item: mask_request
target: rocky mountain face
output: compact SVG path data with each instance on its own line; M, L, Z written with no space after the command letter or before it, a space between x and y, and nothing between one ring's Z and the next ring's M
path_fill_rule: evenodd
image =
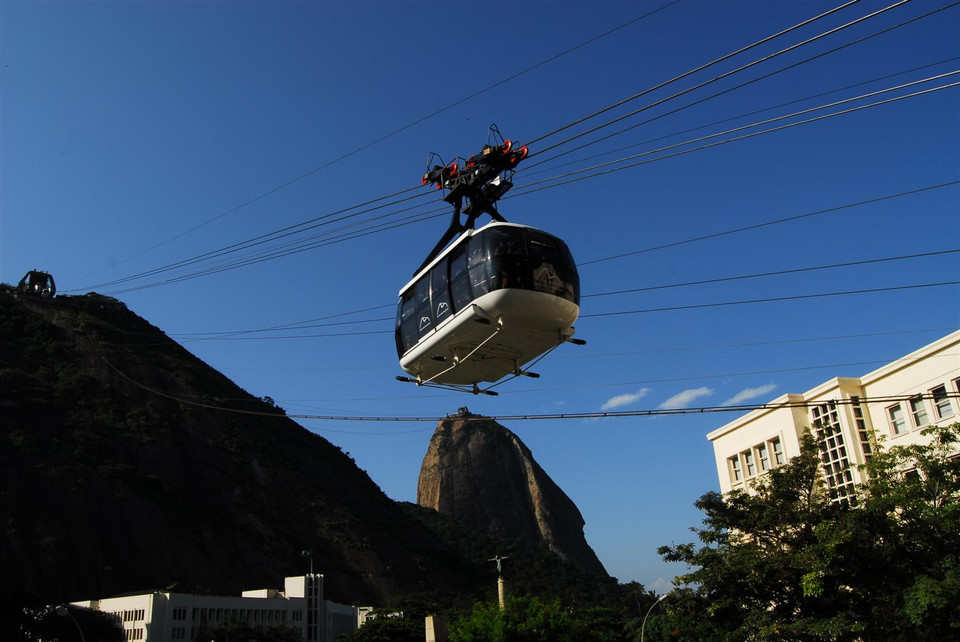
M18 295L0 290L0 514L4 531L0 535L0 592L24 592L46 601L104 597L124 592L174 587L175 591L238 595L241 589L279 587L284 576L304 574L311 564L300 552L312 549L314 569L325 575L328 598L347 603L390 604L396 597L430 591L452 594L476 589L477 568L400 505L388 498L345 452L284 416L283 411L243 391L115 300L97 295L43 299Z
M518 542L529 548L545 545L552 551L587 572L606 576L606 571L585 539L583 531L584 521L578 508L537 463L528 447L512 432L490 419L470 414L463 409L459 413L440 422L436 429L423 462L418 483L418 504L436 510L476 529L507 541Z

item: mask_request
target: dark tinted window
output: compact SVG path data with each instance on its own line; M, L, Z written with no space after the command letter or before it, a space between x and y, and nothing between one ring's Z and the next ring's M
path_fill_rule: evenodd
M447 276L447 262L443 261L432 269L431 273L432 287L431 293L432 309L434 324L437 325L452 314L449 286Z
M486 233L481 233L471 237L467 245L468 260L467 262L470 281L472 298L475 299L489 292L491 288L488 272L489 251L485 241Z
M425 275L416 284L414 288L415 298L415 313L418 337L422 337L431 330L433 326L429 294L430 290L430 281L429 277Z
M459 247L454 249L449 258L450 264L450 288L455 312L460 310L469 305L471 299L470 284L467 269L467 262L466 245L462 243Z
M485 289L475 289L474 297L491 290L503 288L518 288L538 291L561 297L579 304L579 277L569 249L561 240L548 234L527 228L502 227L485 230L471 240L472 243L482 237L488 263L484 283ZM479 282L479 275L475 278L471 266L471 281ZM478 251L476 256L485 256Z
M525 288L523 276L525 271L527 251L522 229L516 228L494 228L483 232L484 241L489 259L488 268L488 277L490 289L513 288Z
M415 315L415 303L414 290L412 289L405 292L398 307L396 339L399 354L401 355L416 343L418 336Z

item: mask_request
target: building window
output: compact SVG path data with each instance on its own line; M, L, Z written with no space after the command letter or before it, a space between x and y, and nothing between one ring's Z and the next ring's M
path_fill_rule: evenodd
M919 395L909 400L914 425L918 428L925 426L929 424L929 419L925 405L921 396Z
M779 438L775 438L769 442L774 455L774 460L778 466L785 463L785 458L783 450L782 445Z
M742 471L739 456L735 456L728 459L729 467L732 481L735 483L742 481Z
M769 456L767 449L766 444L761 444L757 446L757 457L759 464L761 472L769 470L770 466Z
M902 408L899 403L896 405L888 408L888 415L893 436L903 434L907 430Z
M815 436L818 443L822 464L831 497L834 502L843 505L849 505L855 501L854 485L844 437L841 427L836 402L832 401L828 403L813 407L812 412Z
M941 385L931 391L936 412L938 419L944 419L953 415L954 414L951 402L947 394L946 385Z
M862 453L863 453L865 460L869 461L872 456L872 441L870 433L867 426L863 408L859 396L852 396L851 400L856 427Z
M752 477L756 475L756 469L753 452L751 451L745 451L743 454L746 467L747 476Z

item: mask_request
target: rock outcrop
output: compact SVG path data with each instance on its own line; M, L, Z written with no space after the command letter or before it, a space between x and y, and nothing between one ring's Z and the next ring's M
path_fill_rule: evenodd
M478 530L508 541L515 541L531 548L544 544L562 558L591 573L607 575L604 567L586 541L583 531L584 520L578 508L537 463L528 447L513 433L489 418L469 414L465 409L438 424L422 464L418 485L418 504L436 510Z

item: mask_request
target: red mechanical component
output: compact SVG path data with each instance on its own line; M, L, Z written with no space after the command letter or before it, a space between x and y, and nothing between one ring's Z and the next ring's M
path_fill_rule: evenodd
M501 147L501 152L505 154L510 152L510 151L512 147L512 141L510 140L506 140Z

